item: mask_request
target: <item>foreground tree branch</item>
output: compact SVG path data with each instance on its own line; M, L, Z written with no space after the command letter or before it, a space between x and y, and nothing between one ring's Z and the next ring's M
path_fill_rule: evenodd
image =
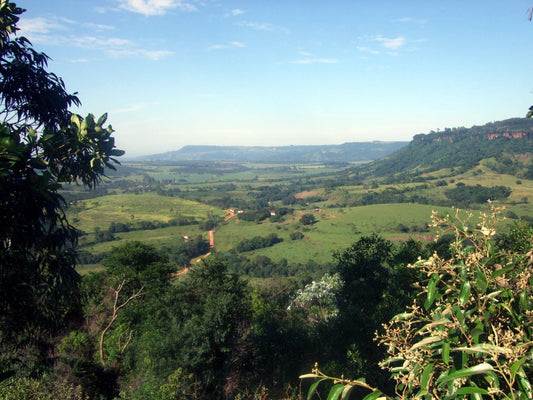
M119 296L125 284L125 280L123 280L116 289L112 289L114 293L114 300L112 316L110 321L101 333L100 338L99 346L100 360L102 366L106 366L106 362L103 349L105 336L116 320L118 316L118 311L123 308L131 301L138 297L143 295L144 286L140 288L137 292L132 295L125 301L122 304L118 305ZM119 339L119 343L120 353L122 355L129 344L131 340L132 332L133 331L129 331L129 336L125 344L121 346Z

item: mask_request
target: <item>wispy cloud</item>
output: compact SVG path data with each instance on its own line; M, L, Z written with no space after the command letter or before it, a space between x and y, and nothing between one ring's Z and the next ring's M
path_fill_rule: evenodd
M403 23L409 23L421 25L427 24L429 22L425 19L419 19L408 17L403 17L405 18L400 18L395 21L397 21Z
M67 47L75 47L92 50L107 54L112 57L131 57L133 56L145 58L156 61L172 55L172 51L166 50L145 48L141 47L134 41L117 37L104 36L100 34L103 30L107 34L111 31L116 30L114 26L91 23L83 23L63 18L51 18L22 18L19 23L20 31L20 35L24 35L35 44L37 43ZM88 35L72 34L75 26L77 31L81 27L90 32ZM80 62L82 61L74 59L69 62ZM87 62L87 59L83 58L83 62Z
M393 50L396 50L402 47L406 44L406 39L402 36L397 37L393 38L383 37L385 36L377 35L374 40L382 44L385 48Z
M307 58L309 59L304 59L292 61L289 62L292 64L336 64L340 61L339 60L335 58Z
M234 16L236 16L241 15L245 13L246 12L240 9L233 9L229 14L229 15Z
M397 55L399 50L406 46L408 40L403 36L392 37L388 37L381 35L377 35L373 36L367 36L359 37L358 39L362 44L357 45L356 48L360 52L372 55L378 55L384 53L391 55Z
M29 37L33 35L38 35L47 34L55 30L64 29L62 25L58 21L48 18L38 17L36 18L21 18L18 24L17 24L20 29L20 34Z
M180 0L117 0L120 8L136 13L142 14L146 16L163 15L171 10L176 9L183 11L196 11L197 9L191 2Z
M259 31L278 32L286 33L290 33L290 31L286 28L278 26L276 26L270 23L266 22L240 21L242 22L239 22L235 23L235 25L248 28Z
M360 51L365 53L376 54L380 54L380 51L379 51L367 46L359 46L355 47Z
M236 41L234 41L227 44L215 44L208 47L208 50L220 50L234 48L242 48L247 46L244 43Z

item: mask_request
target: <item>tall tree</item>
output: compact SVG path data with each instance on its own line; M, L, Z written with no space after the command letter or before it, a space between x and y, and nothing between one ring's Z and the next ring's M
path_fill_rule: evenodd
M69 107L81 104L76 95L68 93L62 80L46 69L48 58L44 53L36 52L26 38L16 36L18 17L25 11L13 3L3 0L0 4L0 310L0 357L4 366L17 359L16 350L23 344L35 344L37 338L51 333L63 325L67 317L76 309L78 301L78 275L75 270L77 233L66 218L64 211L66 203L58 191L63 183L78 183L92 188L103 178L105 168L114 169L113 163L118 163L113 157L122 155L123 151L115 149L112 126L104 126L107 116L97 119L90 113L85 119L70 112Z

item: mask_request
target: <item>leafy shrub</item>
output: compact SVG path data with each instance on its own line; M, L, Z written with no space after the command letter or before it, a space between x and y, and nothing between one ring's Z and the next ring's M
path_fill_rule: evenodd
M303 225L311 225L315 223L316 222L316 218L311 214L305 214L301 216L300 221Z
M515 239L521 242L518 252L494 246L495 226L502 209L492 207L492 214L481 214L481 221L476 228L472 228L472 214L462 219L459 213L442 217L433 214L433 226L440 227L443 233L452 232L455 238L452 257L446 260L436 254L411 266L427 276L419 296L406 311L393 317L376 339L382 345L386 347L389 357L380 364L389 371L396 384L396 396L383 395L387 399L464 398L467 394L477 399L484 395L499 399L531 399L533 395L531 386L533 363L533 309L532 298L533 264L532 235L523 236L523 230L515 234ZM330 399L347 398L354 387L362 387L372 391L367 398L382 396L381 391L361 380L338 379L330 392ZM330 379L315 366L313 372L301 378L320 378L310 387L309 398L313 393L321 380Z
M290 234L290 239L293 240L300 240L304 238L304 234L301 232L297 231Z

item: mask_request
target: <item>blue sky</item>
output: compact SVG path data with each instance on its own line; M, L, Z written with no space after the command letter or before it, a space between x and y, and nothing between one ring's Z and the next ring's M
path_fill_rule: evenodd
M533 4L532 0L368 0L89 0L19 0L16 4L28 10L20 20L21 34L29 38L36 49L51 56L49 70L62 77L69 92L77 92L83 104L78 113L109 114L109 120L116 132L117 146L132 156L176 150L186 145L259 145L334 144L348 142L382 140L410 141L413 135L450 127L480 125L492 121L524 116L533 101L532 51L533 23L528 20L528 10Z

